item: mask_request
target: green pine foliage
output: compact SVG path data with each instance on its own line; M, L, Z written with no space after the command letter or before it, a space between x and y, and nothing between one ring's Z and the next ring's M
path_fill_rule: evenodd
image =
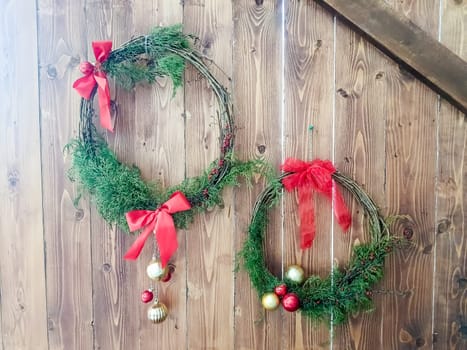
M174 25L167 27L159 27L154 29L149 35L136 38L123 45L119 48L112 51L108 58L103 65L104 71L116 80L119 84L128 89L132 88L138 83L144 81L150 84L155 82L156 77L169 76L173 82L174 91L182 85L185 66L185 59L175 52L180 50L191 52L188 35L183 34L181 25Z
M234 159L231 153L227 154L223 163L226 175L220 177L215 183L211 183L210 175L213 169L218 169L218 162L213 162L209 168L200 176L184 180L181 184L164 190L159 183L146 182L141 178L139 169L122 164L103 141L95 143L91 146L81 140L75 140L67 146L73 157L72 166L68 173L72 180L78 182L81 192L89 193L100 215L110 224L115 224L125 232L129 231L125 217L125 213L139 209L154 210L167 200L176 191L181 191L186 196L192 207L190 210L177 213L173 215L176 228L186 228L196 214L206 210L222 203L222 191L224 187L238 185L240 178L250 179L254 173L266 173L269 169L260 161L252 161L244 162Z
M155 209L163 199L162 192L156 184L145 183L141 178L139 169L135 167L129 167L119 162L113 152L102 141L91 145L78 139L73 141L68 145L68 150L73 154L72 166L68 174L72 180L78 182L80 191L89 193L95 204L99 213L108 223L117 225L123 230L128 232L125 216L126 212L137 209Z
M268 292L272 292L276 286L285 283L289 292L296 293L300 300L300 310L302 314L318 322L322 321L327 322L331 321L336 325L345 322L350 315L360 311L370 310L373 306L372 301L372 288L383 277L384 261L388 253L392 251L398 241L395 237L390 235L386 223L379 213L376 206L369 196L351 179L340 173L336 172L333 176L334 180L351 192L360 203L369 218L369 229L372 237L371 241L354 247L348 267L343 271L336 267L324 278L312 275L301 285L287 279L282 280L271 273L267 266L263 247L268 220L268 211L279 199L282 193L282 185L280 181L286 174L270 182L269 186L260 194L256 203L248 230L248 236L239 255L244 267L248 273L253 287L257 290L259 297Z

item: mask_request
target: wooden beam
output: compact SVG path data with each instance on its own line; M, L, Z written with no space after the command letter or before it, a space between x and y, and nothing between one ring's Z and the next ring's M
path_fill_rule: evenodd
M316 0L322 4L327 5L352 23L367 35L394 58L401 61L417 72L428 85L467 114L467 62L462 59L437 41L403 15L396 12L382 0Z

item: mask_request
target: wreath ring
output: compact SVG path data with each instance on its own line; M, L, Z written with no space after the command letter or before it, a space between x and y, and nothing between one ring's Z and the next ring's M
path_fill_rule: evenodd
M284 181L288 176L294 175L294 171L283 171L279 177L271 180L268 186L261 192L256 201L249 226L247 238L239 255L254 287L262 301L263 306L271 311L281 304L285 310L292 311L299 310L305 316L315 321L332 322L336 324L343 323L352 313L372 309L372 287L383 277L384 263L385 258L393 249L400 240L390 234L387 221L379 212L377 206L367 193L351 178L336 170L331 174L332 180L350 192L364 210L371 238L369 242L353 246L350 262L347 267L342 270L337 267L333 267L332 272L327 276L323 278L316 276L296 278L304 272L299 265L290 265L282 279L274 275L268 268L265 260L264 245L265 234L268 221L268 210L277 203L282 194L284 186Z
M229 93L209 69L202 54L192 47L193 36L183 34L181 24L167 27L157 27L150 34L134 38L115 50L111 49L112 43L108 41L92 43L97 62L93 64L86 62L80 64L80 69L84 76L76 81L73 86L82 97L81 101L78 138L71 141L66 148L72 153L72 164L69 174L71 179L79 183L80 191L88 193L95 204L100 215L111 225L116 225L126 232L140 230L154 232L160 251L162 263L165 266L175 249L172 244L167 255L158 236L156 222L160 221L155 216L169 214L168 223L173 227L168 234L171 241L176 240L175 228L186 228L196 213L205 211L213 206L222 204L222 189L228 185L235 185L239 176L250 177L258 168L258 161L242 162L236 160L233 155L235 128L232 102ZM139 169L135 166L128 166L120 162L103 137L98 133L93 121L95 115L94 98L98 95L100 120L103 127L113 131L110 119L111 104L107 76L113 77L116 82L126 88L132 88L139 82L154 83L157 77L170 77L173 82L174 90L182 85L184 70L187 62L194 67L200 75L206 79L216 98L218 105L217 121L220 132L220 156L199 176L186 179L180 184L164 190L159 183L145 181L141 178ZM131 257L124 257L135 260L142 248L141 244Z

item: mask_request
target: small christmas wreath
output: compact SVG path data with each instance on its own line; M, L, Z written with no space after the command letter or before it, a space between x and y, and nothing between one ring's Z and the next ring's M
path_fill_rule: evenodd
M156 241L153 260L148 267L148 275L152 280L166 279L168 274L167 263L178 246L175 228L185 228L195 214L222 203L221 192L225 186L237 184L238 176L250 177L259 167L258 161L242 162L235 160L232 153L234 145L235 127L233 117L233 108L228 91L210 71L202 56L192 45L192 36L183 34L181 25L155 28L149 35L136 37L113 51L111 41L93 42L93 49L97 61L94 65L88 62L80 63L80 69L84 76L76 81L73 86L81 96L79 132L78 138L70 142L67 148L72 153L71 179L79 183L81 190L90 194L101 216L110 224L115 224L125 232L143 230L125 256L126 259L137 259L148 237L154 232ZM158 183L148 183L141 178L139 169L134 166L128 166L120 162L103 137L99 135L93 121L95 114L93 104L94 96L98 95L101 126L113 132L111 117L112 106L107 76L111 76L125 88L131 88L140 82L154 83L157 77L170 77L173 82L174 90L182 84L185 63L190 63L207 81L217 100L219 108L217 119L220 132L220 155L201 176L187 179L180 184L164 190ZM143 301L148 302L153 291L146 291ZM161 319L153 313L147 316L153 321Z
M271 310L276 309L281 304L286 311L300 310L305 316L317 321L332 321L335 325L344 322L350 314L371 308L372 304L372 287L382 278L385 258L391 252L398 241L395 237L389 234L387 223L379 213L375 204L365 191L352 179L337 171L330 161L316 160L309 162L288 158L282 167L283 172L280 177L272 181L259 196L256 202L248 230L248 235L240 254L253 285L262 300L263 308ZM312 276L305 279L304 269L297 265L292 265L287 268L283 279L278 278L268 270L263 249L263 243L268 220L267 210L277 203L284 187L289 191L297 187L299 191L299 201L300 227L302 234L302 248L310 247L314 237L314 225L312 201L312 192L316 191L325 195L333 200L334 210L338 223L345 229L350 226L350 215L337 188L336 183L348 190L363 208L367 218L371 241L353 247L350 263L343 271L335 267L327 277Z

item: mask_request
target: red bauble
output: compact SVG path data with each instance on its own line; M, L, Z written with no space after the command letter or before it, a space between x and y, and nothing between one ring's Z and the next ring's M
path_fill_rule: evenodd
M152 291L150 290L146 290L142 292L141 296L141 300L143 303L147 303L152 301L154 296Z
M275 294L280 297L282 297L286 295L287 293L287 286L284 284L283 284L276 286L274 289Z
M79 66L79 68L82 74L87 75L88 75L94 72L94 67L91 63L86 61L87 62L81 62Z
M298 297L295 293L288 293L283 297L281 302L283 307L286 311L293 312L300 308L300 301Z

